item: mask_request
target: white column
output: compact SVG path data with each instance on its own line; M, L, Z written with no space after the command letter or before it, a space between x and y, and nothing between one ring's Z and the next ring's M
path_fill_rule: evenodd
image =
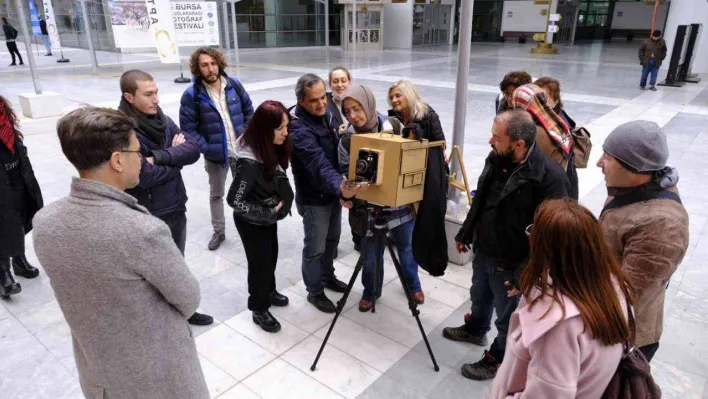
M660 25L656 29L662 29L663 35L667 45L668 51L667 56L662 67L662 71L665 64L667 69L671 58L676 31L678 25L689 25L694 23L703 24L701 35L694 49L692 68L692 73L708 73L708 2L704 1L686 0L672 0L667 18L665 33Z

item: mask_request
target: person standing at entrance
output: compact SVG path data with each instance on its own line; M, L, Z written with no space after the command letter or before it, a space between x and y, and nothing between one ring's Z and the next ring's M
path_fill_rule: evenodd
M46 52L45 56L52 56L52 51L51 42L48 31L46 21L44 17L42 17L39 22L42 35L42 39L45 46Z
M248 122L253 115L254 110L249 96L242 84L237 80L226 75L225 70L227 65L224 56L219 50L204 46L195 51L190 57L190 69L193 76L193 85L186 89L181 99L180 110L180 126L184 132L196 140L205 159L205 169L209 177L211 218L214 232L208 246L208 250L217 250L225 239L225 218L223 198L225 193L225 183L229 168L235 176L235 142L243 133Z
M6 45L9 52L12 58L12 62L9 66L16 66L16 55L19 59L19 65L24 65L22 57L18 49L16 44L16 40L18 33L16 29L12 26L8 22L7 18L2 17L3 29L6 41Z
M647 77L651 74L649 83L650 85L650 90L655 91L657 90L655 86L658 74L658 70L666 56L667 52L667 48L665 40L661 36L662 32L659 30L654 30L650 39L646 39L639 48L638 54L640 63L642 66L642 73L640 83L640 89L645 90L647 81Z

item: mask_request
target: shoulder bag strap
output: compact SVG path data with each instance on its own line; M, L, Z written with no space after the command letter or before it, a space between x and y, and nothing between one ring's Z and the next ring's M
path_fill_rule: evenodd
M662 190L642 189L634 192L614 197L603 209L601 213L602 214L611 209L621 207L635 203L655 199L670 199L682 204L680 197L674 192L667 190Z

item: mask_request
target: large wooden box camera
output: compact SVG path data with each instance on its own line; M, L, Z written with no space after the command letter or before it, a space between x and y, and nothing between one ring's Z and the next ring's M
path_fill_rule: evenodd
M415 203L423 199L427 159L428 144L427 140L421 142L386 133L372 133L368 134L356 134L351 137L350 153L349 180L370 181L370 186L357 194L357 198L378 205L394 207Z

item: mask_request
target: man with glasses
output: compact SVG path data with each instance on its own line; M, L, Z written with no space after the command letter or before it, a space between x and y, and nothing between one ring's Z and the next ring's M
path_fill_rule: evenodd
M168 226L152 215L132 196L124 191L138 186L145 159L140 157L141 145L135 133L136 122L119 111L104 108L86 107L71 112L58 121L57 129L62 151L78 171L79 177L73 178L69 195L45 207L34 218L34 246L37 256L49 279L59 305L71 331L75 360L84 397L205 399L209 396L192 333L186 321L195 311L200 301L199 283L189 269L173 240Z
M139 204L147 208L150 213L164 221L170 229L174 241L183 255L185 250L187 226L186 211L187 194L181 174L181 169L196 162L200 158L199 147L195 139L182 133L175 123L159 108L158 87L151 75L141 70L130 70L121 75L120 86L122 94L119 109L136 122L135 132L140 144L140 153L143 159L138 186L126 191L138 199ZM187 320L194 325L209 325L213 323L213 318L207 314L195 313Z
M486 334L489 330L493 311L498 315L495 324L498 334L491 346L480 361L462 366L462 376L476 380L486 380L494 378L504 356L510 317L518 305L518 278L529 254L528 234L536 209L544 200L568 196L569 183L564 170L554 161L545 155L535 143L536 125L529 113L513 109L500 114L495 118L489 143L492 148L478 182L477 192L464 224L455 238L458 252L467 252L471 245L474 252L472 284L470 291L472 306L470 315L461 327L448 327L443 330L443 337L453 340L472 343L481 346L487 346Z

